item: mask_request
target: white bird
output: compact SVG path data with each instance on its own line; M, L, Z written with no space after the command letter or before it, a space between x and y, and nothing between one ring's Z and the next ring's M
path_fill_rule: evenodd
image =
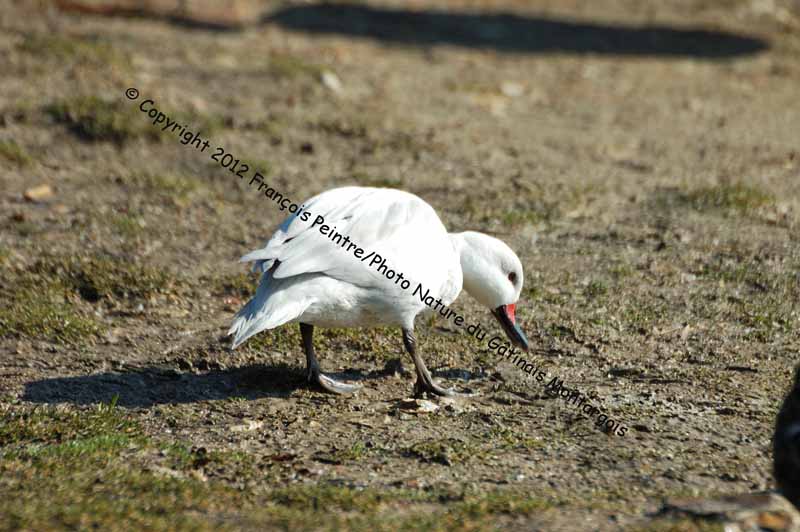
M345 187L326 191L308 200L280 226L263 248L243 256L241 262L254 262L253 270L263 272L255 295L236 315L228 334L233 336L232 349L259 332L289 323L299 322L307 363L307 377L329 392L351 393L361 387L336 381L321 372L312 341L314 326L333 327L400 326L405 347L413 359L417 375L416 394L456 395L453 390L443 388L434 382L416 348L414 322L417 315L434 310L421 299L421 293L432 295L444 305L451 305L463 288L497 318L512 343L528 351L527 339L515 321L515 309L523 284L522 265L515 253L502 241L478 232L448 233L435 211L428 203L413 194L399 190L361 187ZM375 253L386 259L384 265L373 262ZM364 250L359 257L356 246ZM388 270L396 272L390 280Z

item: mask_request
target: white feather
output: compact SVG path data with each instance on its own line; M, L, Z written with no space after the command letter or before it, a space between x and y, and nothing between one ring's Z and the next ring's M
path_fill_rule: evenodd
M514 259L504 258L503 264L519 265L519 260L505 245L485 235L481 239L449 234L431 206L413 194L397 190L360 187L347 187L325 191L302 204L311 217L304 221L296 213L288 218L261 249L250 252L240 259L244 262L254 262L253 270L263 272L256 294L236 316L229 332L234 348L258 332L292 322L302 322L320 326L343 327L390 325L412 328L416 315L431 309L413 292L418 285L447 305L453 302L462 289L462 257L463 253L485 255L486 248L501 254L511 253ZM410 288L404 289L396 280L390 280L373 265L356 257L353 248L348 250L321 233L314 221L319 214L324 218L324 223L365 250L364 257L371 252L386 258L386 266L410 281ZM497 297L515 301L520 295L508 282L505 271L488 271L488 265L468 268L469 275L492 278L493 284L507 284Z

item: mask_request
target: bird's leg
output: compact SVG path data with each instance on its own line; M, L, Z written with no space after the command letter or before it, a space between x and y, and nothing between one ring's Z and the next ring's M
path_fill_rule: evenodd
M440 396L446 396L450 397L460 395L454 389L443 388L435 383L430 373L421 357L416 350L416 339L412 330L403 328L402 333L404 346L413 359L416 368L417 378L414 387L415 396L420 397L426 392Z
M307 361L307 378L309 382L315 382L325 390L332 393L343 394L355 392L361 388L361 386L348 384L337 381L323 374L320 370L319 362L316 357L313 345L313 325L304 323L300 323L300 329L305 353Z

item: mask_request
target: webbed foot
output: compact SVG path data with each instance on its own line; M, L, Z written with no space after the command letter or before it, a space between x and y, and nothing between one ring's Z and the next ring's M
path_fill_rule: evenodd
M325 391L336 394L348 394L353 393L361 389L362 385L349 384L335 380L321 372L317 369L316 371L313 370L309 372L308 378L309 382L314 382L320 386Z

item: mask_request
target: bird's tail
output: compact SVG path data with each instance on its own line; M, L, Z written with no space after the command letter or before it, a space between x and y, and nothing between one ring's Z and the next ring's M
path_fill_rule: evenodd
M263 274L258 288L254 297L237 313L227 334L233 336L232 349L237 347L249 338L262 331L280 326L300 316L312 302L305 298L298 300L296 291L292 297L291 290L287 290L292 283L292 279L272 279L272 269Z

